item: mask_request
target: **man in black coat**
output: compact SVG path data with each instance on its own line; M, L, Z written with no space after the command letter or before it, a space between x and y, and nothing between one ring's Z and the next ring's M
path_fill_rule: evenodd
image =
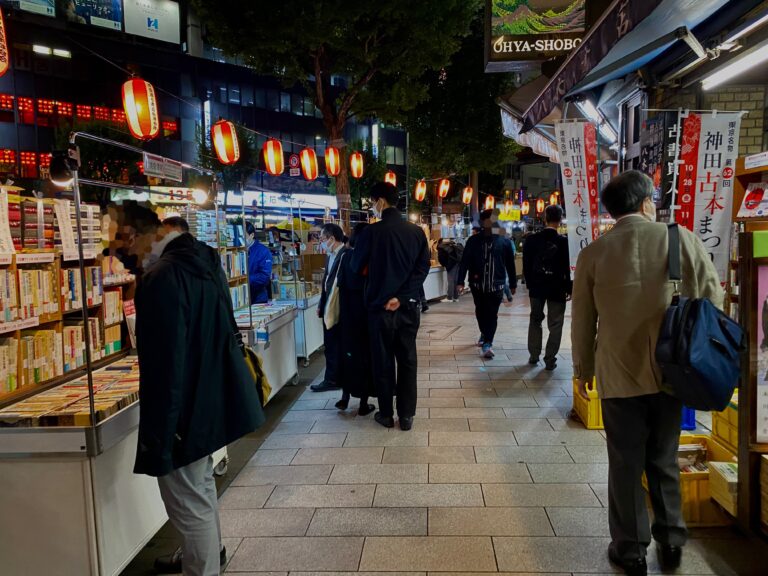
M375 421L388 428L394 427L393 397L397 395L397 409L401 430L411 430L417 402L417 361L416 338L420 324L421 305L420 290L429 272L430 257L427 239L422 229L404 220L397 208L399 193L393 184L376 183L371 192L374 214L382 220L367 227L357 242L352 258L352 268L355 273L367 274L365 300L368 312L373 370L379 402L379 411L375 415Z
M171 521L183 537L182 554L158 561L157 569L180 571L183 557L184 574L205 576L218 573L220 564L227 557L221 543L212 453L256 429L264 420L258 395L238 344L232 304L218 253L189 234L163 227L155 213L131 202L125 205L118 226L120 246L112 245L141 273L136 294L137 323L136 330L140 377L140 420L135 472L157 477L162 498Z
M527 238L523 248L523 261L524 275L529 292L531 309L528 340L528 347L530 356L529 364L537 365L542 349L543 332L542 325L545 318L544 309L546 304L547 310L546 316L549 334L544 357L546 369L552 371L557 367L557 355L560 348L567 300L570 299L572 288L568 243L567 238L559 234L557 229L563 219L563 209L556 204L545 209L545 219L546 229Z

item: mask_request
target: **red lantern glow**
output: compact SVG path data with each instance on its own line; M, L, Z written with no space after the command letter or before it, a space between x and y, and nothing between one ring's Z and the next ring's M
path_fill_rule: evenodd
M211 127L211 138L215 151L220 162L225 165L230 165L235 163L240 159L239 143L234 124L225 120L220 120Z
M550 197L549 201L550 205L554 205L558 204L558 198L557 194L554 193L550 195Z
M530 204L527 200L522 203L521 209L521 213L524 215L528 215L530 212Z
M326 171L329 176L338 176L341 169L341 162L339 150L334 147L327 147L325 153L325 161Z
M442 179L439 184L438 190L438 194L440 198L445 198L448 194L450 190L450 179Z
M537 214L540 214L544 212L545 208L545 201L542 199L538 199L536 203L536 208Z
M485 209L488 210L493 210L495 207L495 197L489 195L486 199L485 204Z
M426 198L427 185L424 180L420 180L417 184L415 190L414 197L416 201L421 202Z
M269 139L264 143L263 150L263 154L267 172L271 175L279 175L283 173L284 169L284 162L282 145L280 141L275 139Z
M350 155L350 166L351 176L358 179L363 177L364 171L364 162L362 154L359 152L355 152Z
M154 87L149 83L136 77L122 84L122 98L124 111L130 132L136 138L142 140L149 140L157 136L160 130L160 121Z
M397 186L397 177L394 171L389 170L391 171L386 172L385 177L385 182L394 185L392 186Z
M315 180L318 176L318 164L315 150L310 148L306 148L301 151L300 156L301 167L303 175L306 180Z
M514 208L514 204L513 200L509 199L508 198L505 202L504 207L505 213L509 214L513 209Z
M474 193L472 187L468 186L464 188L462 195L462 201L465 205L469 205L472 202L473 194Z
M7 71L9 67L9 54L5 29L5 26L2 11L0 9L0 76L3 76Z

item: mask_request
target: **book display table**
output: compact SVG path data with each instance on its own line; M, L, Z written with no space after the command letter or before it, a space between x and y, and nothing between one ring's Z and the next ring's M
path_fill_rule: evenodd
M442 266L432 266L424 283L424 289L426 300L430 301L444 298L447 294L447 274L445 268Z
M277 304L285 305L292 304L296 306L295 340L297 357L303 359L305 367L308 366L310 356L318 350L324 343L323 321L317 314L320 299L320 295L318 294L305 299L293 300L278 300Z

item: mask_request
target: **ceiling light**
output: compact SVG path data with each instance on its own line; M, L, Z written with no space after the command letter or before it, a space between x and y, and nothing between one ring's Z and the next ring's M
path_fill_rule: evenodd
M74 183L74 176L72 170L73 166L68 156L66 151L54 151L52 154L51 163L49 168L50 180L57 187L65 189L69 188Z
M598 125L601 136L610 143L614 143L618 140L618 136L616 132L600 112L590 100L586 99L586 100L574 102L583 115L593 122Z
M71 58L72 56L70 51L69 50L61 49L55 49L54 47L53 51L53 55L58 57L67 58Z
M768 11L764 15L726 39L718 47L719 49L730 50L736 46L736 40L746 35L755 29L768 22Z
M707 90L715 88L759 64L763 64L768 57L768 43L760 47L736 57L729 63L719 69L702 80L702 89Z
M52 51L50 47L39 45L33 45L33 52L37 54L50 56L52 53Z
M194 189L192 193L192 197L195 202L199 205L203 205L207 203L209 199L208 193L204 190L200 189Z

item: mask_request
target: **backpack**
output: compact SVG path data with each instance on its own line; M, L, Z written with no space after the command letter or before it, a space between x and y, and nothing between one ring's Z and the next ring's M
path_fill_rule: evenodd
M723 411L728 405L740 378L741 356L744 349L744 331L738 324L717 308L707 299L691 299L683 297L676 293L664 317L655 353L656 360L661 369L665 386L672 395L678 398L687 406L696 410L713 411ZM681 281L680 247L679 230L676 224L671 224L668 229L669 241L669 279L676 282Z
M533 272L536 279L540 282L545 282L553 278L556 275L558 247L553 241L548 241L537 251L533 264Z

